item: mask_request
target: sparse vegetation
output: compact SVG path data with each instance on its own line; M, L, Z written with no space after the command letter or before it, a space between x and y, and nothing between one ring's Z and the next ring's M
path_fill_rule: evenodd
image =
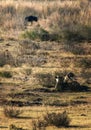
M47 114L43 116L43 119L39 119L36 121L33 120L32 122L33 126L33 130L37 130L38 129L36 128L41 129L43 126L44 128L51 125L58 127L68 127L70 123L70 121L71 121L66 112L65 110L63 113L58 112L60 113L51 112L53 113L47 113Z
M0 129L21 130L25 129L30 130L39 130L43 129L50 130L58 129L71 130L69 129L75 130L82 129L87 130L91 129L91 59L91 0L1 0L0 3L0 93ZM55 89L55 76L65 76L68 72L73 72L76 76L75 82L73 83L70 81L65 84L61 90L65 87L64 91L60 91L57 89ZM25 26L24 20L28 15L32 15L38 17L38 22L28 23ZM72 122L69 120L72 119ZM66 114L65 109L67 112Z

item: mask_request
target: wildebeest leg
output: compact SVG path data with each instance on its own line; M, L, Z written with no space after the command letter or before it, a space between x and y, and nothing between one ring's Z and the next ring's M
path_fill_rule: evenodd
M62 91L62 87L60 83L61 82L56 82L55 86L55 90L60 91Z
M31 21L31 27L33 25L33 21Z
M58 83L56 81L55 88L57 90Z

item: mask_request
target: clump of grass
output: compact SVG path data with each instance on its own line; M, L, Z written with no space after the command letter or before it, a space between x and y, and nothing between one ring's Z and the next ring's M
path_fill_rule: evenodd
M32 69L29 69L29 68L24 71L26 71L26 75L28 75L28 76L32 73Z
M62 112L64 113L53 113L55 112L51 113L47 113L44 117L44 119L49 125L53 125L59 127L68 127L70 122L70 118L68 116L66 111Z
M51 113L47 113L47 114L43 116L43 119L39 119L36 121L33 120L32 122L33 128L33 130L37 130L37 127L39 129L44 128L51 125L58 127L68 127L70 123L71 120L70 119L68 116L67 112L65 111L62 113L57 113L53 112Z
M12 73L8 71L2 71L4 72L0 72L0 77L5 78L11 78L12 77Z
M9 130L25 130L22 128L18 127L13 124L12 123L9 127Z
M5 106L3 110L5 116L11 118L16 118L23 112L21 110L16 108L17 107L9 107Z
M32 40L39 39L38 33L34 30L32 31L27 31L22 34L22 37L32 39Z

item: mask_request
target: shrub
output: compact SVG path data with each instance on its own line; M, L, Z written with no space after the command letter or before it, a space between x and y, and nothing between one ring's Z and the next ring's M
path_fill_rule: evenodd
M42 41L60 41L62 38L61 34L62 36L62 32L55 32L57 33L54 32L50 33L46 30L42 28L35 28L35 30L29 31L24 32L22 35L22 37L27 38L34 40L38 39Z
M70 120L70 119L67 114L65 110L63 113L57 113L51 112L53 113L48 113L44 116L44 120L48 123L46 124L53 125L59 127L65 127L69 126Z
M33 130L36 130L37 128L42 129L40 128L44 128L51 125L58 127L68 127L70 123L70 121L71 121L66 112L65 110L63 113L57 113L51 112L53 113L47 113L47 114L43 116L43 119L39 119L36 121L33 120L32 122L33 128Z
M35 28L35 30L29 31L27 31L21 35L25 38L28 38L33 40L37 40L35 39L39 40L37 39L44 41L48 41L49 39L49 35L48 31L44 30L46 29L40 28Z
M0 77L7 78L11 78L12 76L11 72L7 71L3 71L5 72L0 72Z
M33 30L34 31L27 31L21 35L25 38L28 38L34 40L39 38L37 31Z
M21 110L16 108L17 107L4 107L4 115L7 117L12 118L16 118L23 112Z

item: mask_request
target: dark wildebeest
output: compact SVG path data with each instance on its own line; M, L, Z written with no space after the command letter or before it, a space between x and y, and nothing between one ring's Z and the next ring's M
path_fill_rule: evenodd
M70 72L71 73L68 73L65 77L59 76L54 77L56 78L55 89L58 91L62 91L60 92L67 91L72 91L77 92L81 92L85 91L85 92L90 90L88 86L86 86L80 85L80 83L76 81L76 77L74 73Z
M34 16L30 15L32 16L29 16L25 17L25 25L27 22L31 22L31 25L34 21L37 22L38 21L38 17Z

